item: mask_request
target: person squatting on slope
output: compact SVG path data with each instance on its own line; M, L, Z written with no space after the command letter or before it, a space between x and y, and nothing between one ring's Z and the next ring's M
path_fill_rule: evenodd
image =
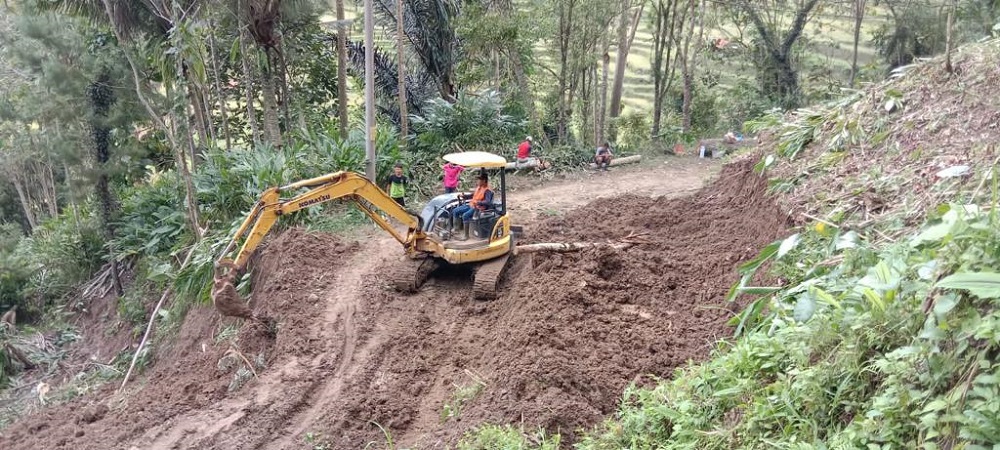
M443 181L445 193L452 193L457 192L459 183L459 176L465 169L465 167L448 162L442 167L444 174Z
M613 155L610 149L610 144L606 142L597 148L595 154L595 163L599 169L604 169L602 170L607 171L612 159Z
M452 213L452 231L457 236L459 231L456 227L460 226L464 232L462 240L468 239L470 226L470 222L476 211L484 211L492 205L494 193L489 186L488 177L485 172L481 172L478 179L478 185L471 198L468 202L455 208ZM464 199L466 194L460 194L459 198Z

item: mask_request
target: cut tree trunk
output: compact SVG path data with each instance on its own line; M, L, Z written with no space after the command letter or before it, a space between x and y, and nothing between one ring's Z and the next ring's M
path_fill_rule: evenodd
M605 248L615 250L624 250L636 244L625 241L624 243L548 243L528 244L515 246L514 251L515 255L545 252L549 252L566 253L598 248Z
M641 155L634 155L626 157L618 158L613 158L609 166L617 166L627 164L641 162ZM593 163L589 164L590 169L596 169L597 165Z

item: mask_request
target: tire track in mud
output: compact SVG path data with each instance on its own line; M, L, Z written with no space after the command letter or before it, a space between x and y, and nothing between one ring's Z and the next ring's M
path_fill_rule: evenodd
M359 345L359 332L356 327L358 308L363 296L361 292L363 282L387 257L371 258L372 255L392 255L390 247L397 242L389 238L383 236L371 245L376 249L356 253L344 267L348 267L338 275L338 280L325 297L327 304L324 320L318 327L321 334L326 334L331 340L325 351L337 351L339 360L334 371L322 377L315 385L316 395L308 395L307 407L286 419L284 428L291 431L284 434L281 439L273 443L274 448L291 448L310 428L324 406L339 398L352 367L361 367L379 343L379 333L372 333L373 338ZM326 358L329 353L324 352L317 356L318 361ZM339 347L334 341L340 339Z

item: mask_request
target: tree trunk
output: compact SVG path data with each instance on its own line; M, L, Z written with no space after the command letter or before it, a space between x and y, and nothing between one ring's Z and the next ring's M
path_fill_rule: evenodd
M794 18L788 30L783 33L779 30L773 30L769 28L761 17L760 12L746 0L739 1L739 6L753 24L761 38L761 46L765 53L777 70L776 86L766 88L773 90L785 108L790 109L798 106L800 93L797 81L797 74L791 64L791 58L793 45L801 35L804 28L808 21L810 12L814 9L820 0L808 0L796 10Z
M212 31L209 40L210 57L212 58L213 84L215 90L222 122L222 128L226 149L231 148L232 141L228 119L228 107L225 94L221 86L220 73L217 62L215 46L215 24L213 19L209 25Z
M558 80L559 96L557 104L557 123L556 127L557 137L560 143L565 143L568 136L567 130L569 118L567 113L572 104L572 93L567 91L570 73L569 62L569 46L571 37L573 13L575 0L561 0L559 4L559 43L560 63Z
M273 67L271 67L271 62L272 58L268 55L266 64L261 76L262 96L264 130L265 140L273 145L280 147L282 144L281 132L279 126L279 116L278 107L276 103L276 95L274 82ZM265 50L266 54L271 51Z
M622 8L619 21L616 61L616 65L610 104L610 117L613 120L619 116L621 111L622 92L628 54L629 50L628 45L628 36L630 0L622 0Z
M337 49L338 59L338 104L339 126L341 139L347 139L348 127L347 83L347 53L346 49L347 33L345 27L340 27L338 31ZM344 13L344 0L336 0L336 11L337 19L341 24L345 20Z
M192 168L195 168L199 159L203 156L204 150L210 141L206 123L205 110L203 104L203 100L199 94L198 86L194 79L194 75L188 71L188 81L186 89L191 108L193 108L193 116L187 114L187 104L184 108L185 112L185 117L189 119L189 127L193 127L198 132L199 142L195 143L192 136L191 147Z
M599 145L604 142L605 138L604 134L608 127L606 125L608 90L608 81L610 56L606 51L603 56L603 70L601 86L601 96L596 119L597 123L595 141ZM612 119L618 115L612 114Z
M953 43L953 24L957 0L952 0L947 14L946 33L946 48L945 52L946 54L945 69L949 74L954 73L954 68L952 63Z
M404 12L402 0L396 0L396 36L398 80L398 98L400 114L400 144L405 145L408 134L407 100L406 91L406 73L404 57L404 41L403 20Z
M690 14L689 18L690 22L683 46L682 65L683 97L682 110L682 132L689 133L691 129L691 105L693 98L693 58L691 54L691 44L695 31L695 0L689 0L688 7Z
M581 116L580 141L585 142L588 138L589 122L591 102L590 101L592 92L591 87L593 80L591 76L591 67L586 67L581 74L580 86L581 92L580 91L581 109Z
M191 221L192 231L195 235L197 240L201 239L201 229L198 223L199 221L196 196L184 159L182 150L172 127L176 122L176 116L168 128L161 115L157 113L143 92L141 79L138 68L132 56L125 47L121 49L130 69L137 97L154 122L166 135L172 149L175 153L175 158L182 175L187 174L186 181L186 193L189 203L188 216ZM108 19L113 21L115 14L110 0L101 0ZM119 43L126 42L119 28L113 26L112 30ZM118 271L113 271L115 277Z
M678 15L682 0L670 0L665 4L659 2L658 39L659 43L658 52L659 58L654 73L658 75L660 81L654 88L654 123L652 137L658 140L661 130L662 114L666 98L673 83L681 53L678 42L679 38L678 33L683 30L687 8L683 9L684 14ZM666 70L668 63L670 70Z
M284 127L279 129L286 133L293 129L290 112L290 105L292 101L291 94L288 85L288 73L284 49L283 45L278 45L271 54L276 57L279 71L275 73L275 82L277 83L279 98L278 103L281 109L282 113Z
M663 81L663 68L662 64L664 51L663 40L663 33L665 32L664 19L666 8L663 4L662 0L656 0L654 6L654 25L652 49L651 68L653 79L654 90L653 109L653 116L651 130L651 138L657 141L660 132L662 117L662 112L661 85Z
M106 122L111 107L116 101L113 91L109 83L110 76L104 71L88 88L88 95L90 102L93 116L90 124L94 158L98 172L96 188L101 207L100 213L104 237L109 246L108 262L111 266L112 278L116 294L119 296L123 295L123 289L118 276L115 252L111 243L115 240L114 215L117 208L110 189L107 168L110 157L110 137L111 131Z
M247 116L248 124L251 130L251 134L252 142L256 145L260 143L261 135L256 116L256 110L254 106L254 99L256 91L254 87L255 76L249 63L250 55L243 26L241 25L239 36L243 74L244 90L246 96Z
M855 23L854 24L853 45L851 70L849 82L849 86L853 87L855 84L858 68L857 62L858 60L858 52L860 37L862 23L865 15L865 11L867 0L854 0L853 2Z
M520 54L514 51L509 57L521 98L528 115L530 122L530 127L538 138L542 139L543 144L547 144L547 138L543 130L538 115L533 94L530 86L528 80Z
M22 181L20 177L15 173L11 173L10 176L11 181L14 185L24 214L29 226L29 232L34 230L37 226L37 220L33 212L30 201Z
M46 183L47 201L50 217L55 217L59 215L58 201L58 197L55 185L54 175L50 164L44 164L45 170L44 182Z
M197 240L201 241L202 231L200 225L196 192L193 182L193 178L188 166L187 159L183 150L179 145L173 145L175 160L175 164L180 174L185 185L186 206L185 208L189 223ZM175 125L184 123L177 116L176 112L171 112L171 133L176 136L178 132ZM186 138L190 140L190 133L187 133Z

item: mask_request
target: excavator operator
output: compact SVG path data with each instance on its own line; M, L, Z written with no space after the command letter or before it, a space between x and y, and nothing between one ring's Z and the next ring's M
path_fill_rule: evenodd
M478 180L478 185L470 200L466 203L458 206L452 212L452 231L455 236L459 236L459 232L462 231L461 240L467 240L469 235L470 222L476 211L484 211L492 205L493 201L493 192L489 186L488 176L485 171L481 171ZM459 194L459 199L464 199L466 194Z

